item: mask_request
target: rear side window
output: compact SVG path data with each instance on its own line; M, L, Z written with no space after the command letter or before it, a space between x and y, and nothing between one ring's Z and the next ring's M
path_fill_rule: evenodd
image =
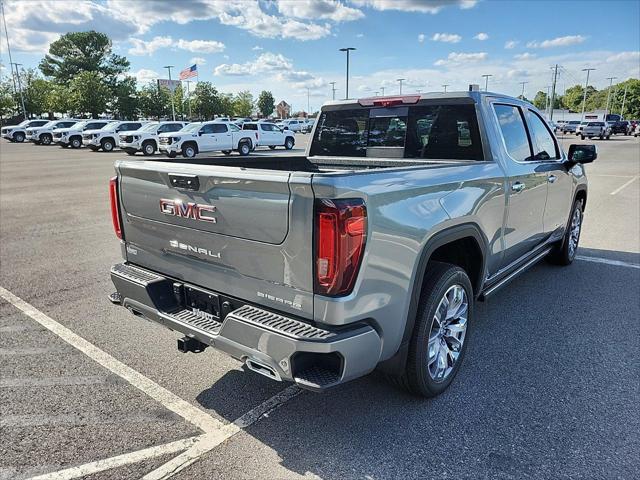
M242 130L257 130L258 128L257 124L248 123L244 123L242 128L244 129Z
M531 151L523 117L519 108L511 105L497 104L494 107L508 154L516 161L528 161L531 157Z
M66 122L62 122L58 124L56 128L69 128L76 124L78 122L72 121L68 121Z

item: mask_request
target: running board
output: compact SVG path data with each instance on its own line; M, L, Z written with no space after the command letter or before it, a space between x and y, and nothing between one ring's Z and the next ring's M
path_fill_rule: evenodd
M494 285L483 291L478 298L478 300L483 301L493 294L498 290L505 285L545 257L552 249L552 246L542 251L531 259L526 262L501 280Z

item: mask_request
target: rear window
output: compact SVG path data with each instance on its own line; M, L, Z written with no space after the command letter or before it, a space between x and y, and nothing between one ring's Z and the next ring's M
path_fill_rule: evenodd
M463 105L436 105L388 108L361 108L321 112L312 145L311 155L364 157L369 156L384 156L384 151L389 152L389 156L409 158L436 159L484 160L474 104Z

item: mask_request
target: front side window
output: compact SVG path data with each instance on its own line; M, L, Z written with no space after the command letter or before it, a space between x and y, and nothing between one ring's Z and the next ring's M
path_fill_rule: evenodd
M213 130L214 124L205 124L200 131L201 134L210 134L214 133L214 128Z
M518 107L510 105L496 104L494 107L508 154L516 161L528 161L532 156L529 141L522 113Z
M536 113L529 109L530 124L531 130L535 139L534 152L533 160L551 160L559 158L559 152L554 138L543 119Z

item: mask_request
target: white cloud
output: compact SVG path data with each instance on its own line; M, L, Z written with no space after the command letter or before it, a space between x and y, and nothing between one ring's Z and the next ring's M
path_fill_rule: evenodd
M461 53L451 52L446 59L442 59L438 60L434 63L437 66L447 66L464 63L474 62L478 62L486 60L488 56L488 52L466 53Z
M335 0L278 0L277 6L280 13L286 16L304 19L318 20L316 19L331 20L337 22L352 21L364 18L364 13L360 10L345 5Z
M202 57L193 57L190 59L190 63L191 65L195 64L201 66L206 65L207 63L206 59Z
M168 47L173 44L173 39L168 36L163 37L161 36L155 36L151 41L146 41L136 38L131 38L130 41L133 46L129 49L128 53L132 55L143 56L152 54L159 49Z
M636 61L636 62L640 61L640 51L628 51L624 52L621 52L617 54L606 57L606 62L631 61Z
M418 36L418 41L419 43L423 43L424 42L426 37L425 36L423 33L420 33Z
M481 32L474 36L473 38L480 41L484 41L488 39L489 37L489 35L487 33Z
M432 36L431 40L436 41L448 43L456 43L461 42L462 38L461 36L457 34L443 33L436 33Z
M358 33L356 36L356 38L363 38L365 35L362 33Z
M225 45L221 42L208 40L188 40L180 39L177 43L177 48L189 51L195 53L217 53L221 52L225 49Z
M251 49L254 51L262 51L263 49L263 47L259 46L255 46Z
M148 69L141 69L136 72L133 75L139 83L143 83L145 84L151 81L155 81L159 76L158 72Z
M518 44L519 42L515 40L510 40L506 42L504 46L505 49L511 49L515 48Z
M568 35L570 36L558 37L553 39L545 40L541 42L536 41L528 42L527 45L528 48L548 48L569 46L579 44L584 42L587 37L580 35Z
M254 60L241 64L221 64L214 68L214 75L218 76L227 75L235 76L254 75L260 73L286 70L290 72L293 68L292 62L281 54L277 54L265 52Z
M455 5L462 9L472 8L477 4L477 0L352 0L352 3L357 6L364 6L373 8L380 11L391 10L436 14L445 7Z
M533 54L529 52L524 52L526 53L518 54L514 55L514 58L520 60L527 60L532 59L536 57L536 54Z

